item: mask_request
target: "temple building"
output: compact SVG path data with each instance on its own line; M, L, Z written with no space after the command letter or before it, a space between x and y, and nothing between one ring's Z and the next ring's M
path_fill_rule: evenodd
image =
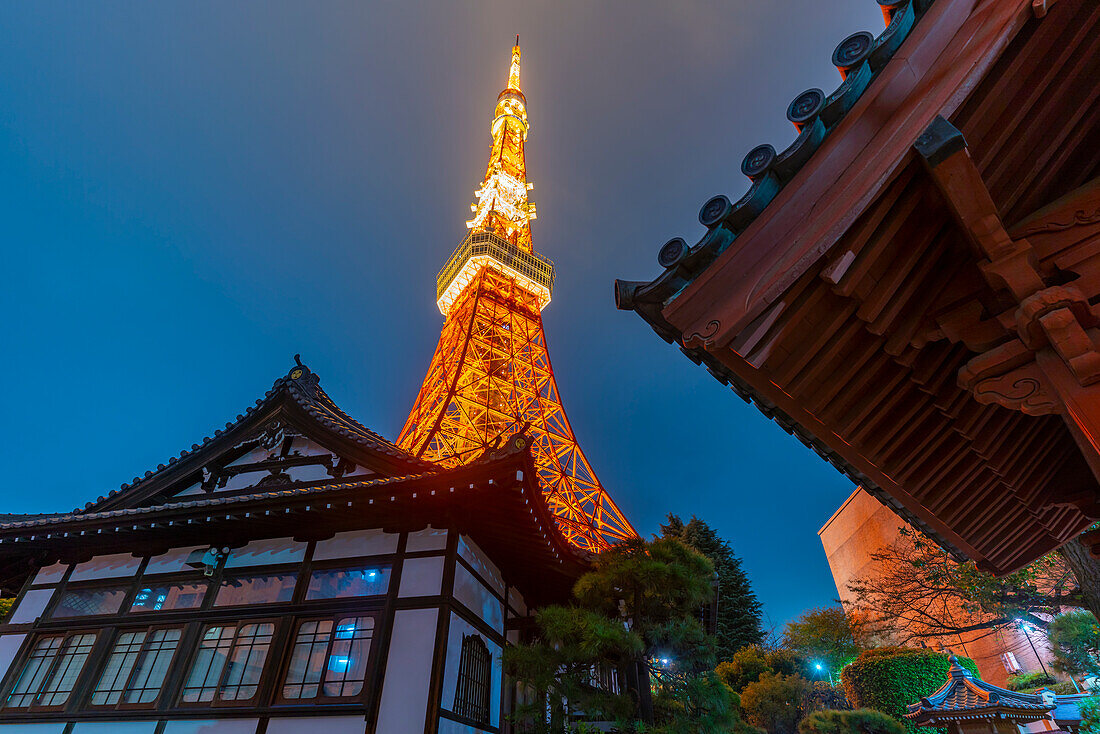
M738 200L716 195L704 204L698 217L707 231L694 245L675 237L657 255L663 273L651 282L617 282L617 306L637 312L658 333L911 524L957 556L993 573L1006 574L1081 535L1100 515L1100 277L1100 110L1095 93L1100 71L1100 4L1089 0L879 0L886 28L877 35L860 31L841 41L832 57L841 81L832 93L813 88L796 97L786 112L797 137L782 152L761 144L740 164L750 187Z
M1081 718L1080 705L1083 695L1057 695L1047 690L1034 693L1020 693L998 687L975 677L952 657L947 681L933 693L909 705L905 717L918 726L937 727L953 734L1044 734L1048 732L1066 732L1074 734L1080 730Z
M501 651L532 630L534 607L565 601L596 550L635 533L607 495L578 448L557 396L539 313L549 300L554 270L531 246L522 145L527 131L516 40L508 86L501 94L492 128L492 157L468 235L440 277L438 296L447 322L421 394L397 445L389 442L342 411L321 387L319 377L299 360L252 408L165 464L73 512L0 517L0 588L18 597L0 632L0 734L279 734L315 730L331 734L499 734L511 731L505 717L520 694L502 672Z

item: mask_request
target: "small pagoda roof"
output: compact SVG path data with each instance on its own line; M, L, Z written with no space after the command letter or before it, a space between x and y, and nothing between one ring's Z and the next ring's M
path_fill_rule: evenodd
M909 706L905 717L920 725L963 719L977 719L992 717L1029 721L1044 719L1055 707L1055 703L1044 699L1043 695L1016 692L994 686L973 676L971 672L959 664L956 656L950 656L951 666L948 679L937 691Z

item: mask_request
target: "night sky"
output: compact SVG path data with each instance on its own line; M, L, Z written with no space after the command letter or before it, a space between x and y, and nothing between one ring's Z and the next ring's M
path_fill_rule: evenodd
M474 190L484 172L494 99L505 83L512 39L521 33L530 124L526 161L540 218L533 225L535 247L557 264L555 299L543 314L556 375L574 429L595 470L639 531L652 534L667 512L704 517L734 544L774 625L837 596L816 532L853 488L847 480L657 337L638 316L613 308L612 280L656 277L656 250L670 236L700 237L697 210L714 193L738 196L748 187L738 165L749 148L768 141L781 150L796 134L783 115L789 101L809 86L831 91L840 81L829 57L836 43L855 30L881 31L882 17L873 0L730 0L726 2L341 2L6 4L0 12L0 223L5 391L0 414L5 429L0 512L67 511L142 474L233 419L289 370L297 351L344 410L394 440L417 392L442 324L434 302L435 275L464 234Z

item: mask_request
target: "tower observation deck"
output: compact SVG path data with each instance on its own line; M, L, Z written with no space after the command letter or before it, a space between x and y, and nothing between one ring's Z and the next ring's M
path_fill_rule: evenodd
M437 277L437 304L446 321L420 392L397 441L402 448L447 468L470 463L518 432L529 436L542 490L564 536L577 547L594 552L636 534L603 487L579 447L562 405L547 348L540 311L551 302L555 275L553 263L534 251L530 227L537 214L527 195L533 186L527 182L524 148L528 132L526 101L520 86L520 49L517 35L506 88L499 94L491 127L492 145L485 177L476 191L467 233Z

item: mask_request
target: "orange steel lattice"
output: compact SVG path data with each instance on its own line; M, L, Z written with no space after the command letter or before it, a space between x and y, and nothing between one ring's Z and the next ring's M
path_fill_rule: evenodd
M553 264L533 251L530 232L533 207L528 201L523 148L527 132L525 101L519 87L519 49L517 36L507 88L500 95L492 127L493 143L488 170L478 193L469 233L441 272L437 284L438 304L446 322L418 397L397 442L416 455L448 467L470 463L518 431L529 435L542 489L565 537L577 547L594 552L637 534L607 494L580 449L562 406L547 349L540 310L550 302L554 279Z

